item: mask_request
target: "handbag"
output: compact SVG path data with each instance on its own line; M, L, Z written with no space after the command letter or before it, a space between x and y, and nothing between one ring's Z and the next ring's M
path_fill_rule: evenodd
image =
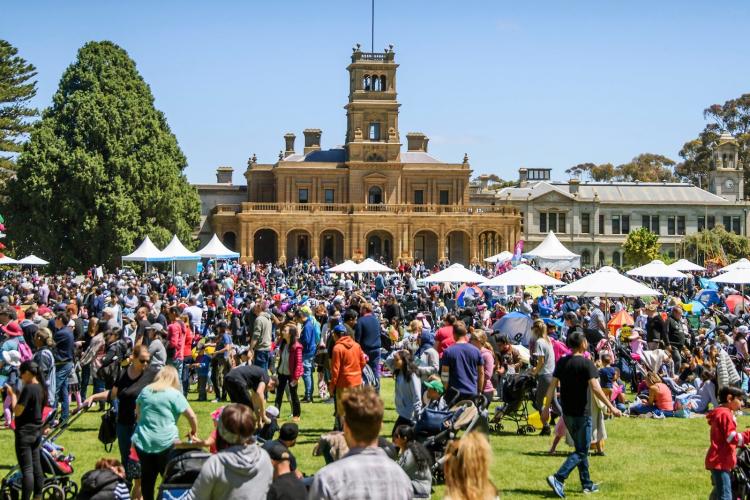
M111 452L113 445L117 438L116 425L117 414L114 407L110 407L101 417L101 422L98 433L98 440L104 444L104 448L107 453Z
M428 408L422 412L417 421L414 429L417 434L433 435L442 431L447 427L446 423L451 420L455 412L437 410Z

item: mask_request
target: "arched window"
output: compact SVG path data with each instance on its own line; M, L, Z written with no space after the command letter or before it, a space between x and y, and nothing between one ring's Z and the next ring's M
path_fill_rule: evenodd
M602 251L600 251L598 257L598 264L599 266L603 266L605 265L605 261L604 252Z
M619 267L622 265L621 256L620 252L618 251L614 251L612 255L612 262L614 266Z
M591 264L591 254L589 250L583 250L581 253L581 265L584 266L590 266Z
M387 90L386 81L387 83L386 77L385 75L381 75L380 78L380 89L381 91L385 91Z
M372 79L372 90L375 91L382 91L380 78L377 76L373 76Z
M382 189L378 186L371 186L368 191L368 204L383 204L383 198Z
M367 91L372 90L372 81L370 75L365 75L363 78L363 89Z

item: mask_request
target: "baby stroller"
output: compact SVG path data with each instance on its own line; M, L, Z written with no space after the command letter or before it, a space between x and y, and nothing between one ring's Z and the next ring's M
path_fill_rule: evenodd
M503 421L508 420L514 422L517 427L517 434L522 435L535 432L536 428L529 424L529 405L534 398L534 394L536 389L536 381L533 375L529 373L523 373L519 374L513 374L505 376L503 380L503 405L496 407L494 416L490 423L490 430L494 432L498 432L504 429Z
M42 437L40 451L40 458L44 479L42 498L53 500L67 500L76 498L78 493L78 484L71 479L73 472L72 463L75 457L71 454L63 455L63 448L54 442L62 434L84 413L86 409L82 409L74 414L64 423L52 429L48 435ZM9 471L0 484L0 499L5 500L16 500L21 497L22 489L22 474L19 466L17 465ZM47 417L46 422L50 422L53 417L54 411Z
M188 493L199 474L203 465L211 455L198 449L184 449L178 451L178 454L169 461L166 467L162 482L159 488L158 499L163 500L178 500L186 498Z
M731 471L732 498L745 500L750 499L750 449L743 447L737 450L737 466Z
M445 452L449 443L456 439L460 439L461 434L475 431L488 432L488 421L487 410L482 410L479 401L464 400L456 404L447 411L442 411L426 409L420 416L415 426L417 438L433 456L432 476L436 484L444 481L443 463Z

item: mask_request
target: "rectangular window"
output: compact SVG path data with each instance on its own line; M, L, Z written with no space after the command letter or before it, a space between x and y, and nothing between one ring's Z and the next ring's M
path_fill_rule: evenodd
M699 216L697 219L697 227L698 231L700 231L704 230L706 226L705 223L706 221L704 216Z
M439 193L439 201L440 205L448 205L449 203L449 191L447 190L440 190Z
M415 190L414 193L414 204L419 205L425 204L424 203L424 190Z
M601 234L605 234L605 219L603 214L600 214L598 218L598 233Z
M648 215L642 215L642 227L646 228L650 230L650 216Z
M708 222L707 227L710 231L711 230L715 228L715 216L711 215L708 216Z
M667 221L667 234L670 235L675 235L676 233L676 217L674 216L668 216Z
M660 234L660 220L658 215L642 215L642 227L644 227L650 231L656 234Z
M325 189L324 192L324 203L328 204L332 204L335 203L335 194L334 189Z
M369 133L368 135L370 141L379 141L380 139L380 123L374 122L369 124Z
M540 214L540 218L539 229L541 233L546 233L547 231L547 213L541 212Z
M630 216L628 215L623 215L621 218L621 230L622 230L621 234L628 234L630 231Z
M723 223L724 227L727 231L731 232L731 216L723 216Z
M729 232L733 232L736 234L740 234L740 223L741 219L737 216L724 216L723 218L725 229Z
M685 235L686 233L686 217L684 216L678 216L677 219L677 234L680 235Z
M558 232L562 234L566 233L566 216L564 213L560 213L559 215L558 213Z
M548 222L548 230L557 233L558 231L558 226L557 221L558 223L557 214L555 213L549 213L547 214Z
M581 216L581 233L586 234L590 234L591 232L590 221L590 214L588 213L582 213Z
M303 188L298 190L298 202L301 203L305 203L305 204L309 202L309 191L307 188Z
M741 218L738 216L736 216L732 218L732 229L737 235L741 234Z
M611 218L612 230L612 234L621 234L620 231L621 229L620 224L621 220L619 215L613 215Z

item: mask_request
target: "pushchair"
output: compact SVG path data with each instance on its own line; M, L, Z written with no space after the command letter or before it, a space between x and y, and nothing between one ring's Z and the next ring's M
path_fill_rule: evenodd
M78 493L78 484L72 480L73 469L72 464L75 457L71 454L63 455L63 448L53 442L60 436L87 410L84 408L74 414L65 422L52 429L48 435L42 437L40 451L40 458L44 479L42 498L53 500L64 500L76 498ZM17 465L11 468L0 484L0 499L5 500L15 500L21 498L22 488L22 474L19 466ZM44 422L51 422L55 412L51 412Z
M423 411L415 426L415 431L417 438L433 456L433 464L431 470L434 482L439 483L444 481L443 465L445 452L449 443L459 438L461 434L477 431L488 433L488 420L487 411L476 401L465 400L457 403L447 411L427 410Z
M534 394L536 389L536 380L534 376L529 373L516 374L506 375L503 380L503 405L496 407L494 416L490 423L490 430L493 432L498 432L504 429L503 421L507 420L515 423L517 428L517 434L522 435L535 432L536 428L529 423L529 405L534 398Z
M746 500L750 499L750 449L743 447L737 449L737 464L731 473L732 497L736 499Z
M158 499L163 500L178 500L186 498L189 491L200 473L202 466L211 455L199 449L189 448L180 450L177 455L172 458L167 464L162 482L159 488Z

